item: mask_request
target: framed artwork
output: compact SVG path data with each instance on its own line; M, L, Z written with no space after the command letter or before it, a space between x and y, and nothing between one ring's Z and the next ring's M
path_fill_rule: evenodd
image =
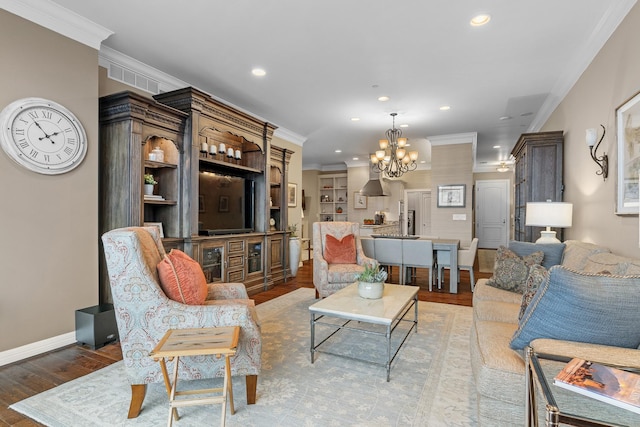
M288 183L287 200L288 207L296 207L297 205L297 184L293 183Z
M456 185L442 185L438 186L437 201L437 207L465 207L465 184L458 184Z
M617 164L618 172L617 181L616 214L621 215L637 214L640 206L639 197L640 140L640 92L616 109L616 116L617 138L618 160Z
M355 192L354 195L354 209L366 209L367 207L367 196L363 195L359 192Z
M219 206L218 211L221 212L229 212L229 197L227 196L220 196L219 199Z
M198 202L198 211L199 213L203 213L205 212L205 208L204 195L199 195Z
M142 224L146 227L156 227L159 229L160 237L163 238L164 238L163 226L162 222L145 222Z

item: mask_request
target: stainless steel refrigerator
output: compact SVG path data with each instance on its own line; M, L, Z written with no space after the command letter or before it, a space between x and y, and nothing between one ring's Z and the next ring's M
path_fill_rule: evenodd
M415 210L408 210L407 213L407 234L410 235L415 235Z

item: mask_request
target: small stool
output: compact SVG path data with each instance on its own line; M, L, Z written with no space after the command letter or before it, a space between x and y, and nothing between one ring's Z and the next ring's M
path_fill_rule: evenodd
M239 326L225 327L200 328L186 329L172 329L167 332L150 354L152 358L160 363L170 403L170 409L167 426L171 427L173 418L179 419L177 408L183 406L189 406L218 403L222 403L221 416L221 425L225 426L226 414L227 393L229 397L231 415L235 414L229 357L235 355L240 330ZM198 356L201 355L225 356L225 374L222 388L201 389L190 391L177 391L179 358L183 356ZM170 381L165 359L174 360L173 382ZM176 399L177 396L210 394L219 392L223 394L211 396L187 399Z

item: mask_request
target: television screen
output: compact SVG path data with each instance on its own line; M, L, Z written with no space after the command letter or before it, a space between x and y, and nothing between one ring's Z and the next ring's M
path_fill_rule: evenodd
M199 234L223 234L253 231L253 181L244 178L203 171L199 173L199 193L198 204Z

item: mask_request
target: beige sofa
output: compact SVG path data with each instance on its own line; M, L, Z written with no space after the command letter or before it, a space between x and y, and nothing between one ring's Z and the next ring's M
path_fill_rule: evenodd
M499 426L523 426L525 422L525 369L523 353L510 349L510 341L518 326L518 317L522 299L521 295L487 285L487 279L479 279L476 284L473 299L473 322L470 339L471 364L477 393L477 407L478 425L494 427ZM607 248L578 241L567 241L562 260L562 265L573 270L594 273L608 272L619 275L640 274L640 260L631 259L612 254ZM537 352L554 354L619 364L626 366L640 366L640 350L549 339L536 339L530 344Z

